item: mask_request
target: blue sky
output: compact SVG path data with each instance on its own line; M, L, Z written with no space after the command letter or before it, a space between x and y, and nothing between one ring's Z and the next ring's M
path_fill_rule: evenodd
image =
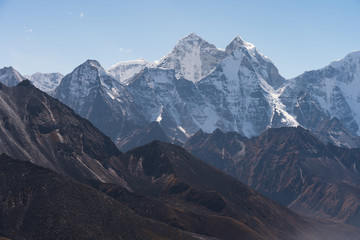
M42 1L0 0L0 68L11 65L24 75L36 72L59 72L66 74L88 59L97 59L106 69L119 61L143 58L149 61L157 60L168 53L179 40L192 31L220 48L224 48L237 34L245 40L252 43L264 54L273 60L282 75L287 78L293 77L307 70L318 69L337 59L343 58L347 53L360 49L360 0L341 0L335 1L309 0L266 0L238 1L224 0L219 1L203 0L176 0L90 1L47 0Z

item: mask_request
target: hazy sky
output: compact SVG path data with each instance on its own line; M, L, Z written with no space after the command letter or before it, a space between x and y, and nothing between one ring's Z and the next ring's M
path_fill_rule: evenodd
M318 69L337 59L343 58L347 53L360 49L360 0L250 0L223 0L219 1L203 0L154 0L110 1L42 0L0 0L0 68L11 65L24 75L36 72L59 72L66 74L88 59L96 59L106 68L120 61L143 58L149 61L157 60L168 53L181 38L190 33L194 32L219 48L224 48L237 34L245 40L252 43L265 55L272 59L282 75L287 78L293 77L307 70Z

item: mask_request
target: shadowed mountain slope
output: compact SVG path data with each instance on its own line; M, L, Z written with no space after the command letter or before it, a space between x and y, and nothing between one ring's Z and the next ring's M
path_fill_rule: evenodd
M170 227L161 223L140 217L123 205L109 197L93 189L57 174L49 170L30 163L12 159L4 154L0 156L0 218L0 235L13 239L88 239L162 239L206 239L206 237L199 238L194 235Z
M346 149L324 144L315 137L308 130L299 127L295 128L289 128L269 129L258 137L248 139L235 133L223 133L218 130L211 134L207 134L200 132L190 139L186 147L192 154L206 161L211 154L210 163L227 172L261 193L293 209L311 216L317 216L339 220L360 227L359 221L360 183L359 167L360 155L360 149Z
M60 102L34 87L28 80L24 80L19 84L12 88L0 85L0 151L19 159L28 160L36 164L56 171L62 174L70 176L76 179L92 178L101 181L118 183L127 185L119 176L113 175L108 167L108 163L111 158L117 158L121 154L111 140L97 129L88 121L75 114L73 110L69 108Z

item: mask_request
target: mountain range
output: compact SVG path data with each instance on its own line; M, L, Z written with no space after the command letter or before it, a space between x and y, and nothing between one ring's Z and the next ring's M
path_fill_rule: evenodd
M133 61L119 62L106 70L95 60L89 60L77 67L72 73L68 74L59 82L60 74L50 80L49 75L32 75L34 85L47 92L72 108L79 114L89 120L112 139L121 150L123 139L128 139L133 132L145 127L154 122L158 122L166 136L173 142L184 142L200 129L209 133L218 128L225 132L235 131L247 137L258 136L268 128L286 126L301 126L310 130L322 141L349 148L359 147L359 123L360 107L358 99L360 96L355 89L360 78L360 52L352 52L343 59L332 63L322 69L307 72L293 79L286 80L279 73L272 61L256 49L256 47L236 36L225 49L220 49L192 32L177 43L171 52L158 61L151 63L142 59ZM56 83L60 84L54 89Z

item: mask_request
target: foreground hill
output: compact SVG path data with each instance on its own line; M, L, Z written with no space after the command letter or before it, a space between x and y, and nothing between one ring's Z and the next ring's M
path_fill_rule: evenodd
M0 193L1 197L0 204L0 235L12 239L88 239L130 239L206 239L206 237L199 238L194 235L169 227L168 225L142 218L120 203L93 189L57 174L47 169L26 162L15 160L3 154L0 158Z

